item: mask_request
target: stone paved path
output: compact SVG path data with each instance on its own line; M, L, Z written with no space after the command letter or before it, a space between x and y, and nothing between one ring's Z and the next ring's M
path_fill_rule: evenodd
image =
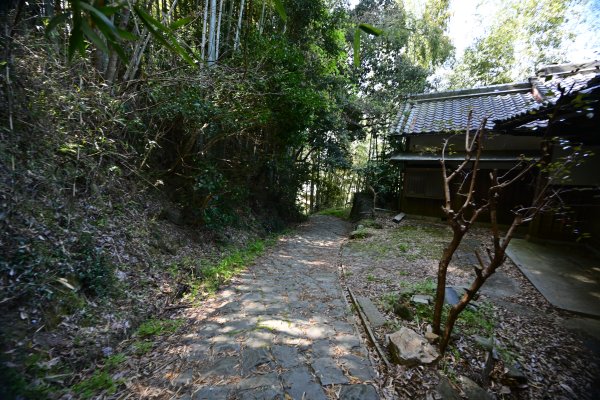
M365 348L355 327L351 310L345 299L338 277L337 258L339 247L347 232L347 224L335 218L324 216L315 216L294 234L283 239L254 265L236 279L230 287L220 293L218 306L208 310L197 332L187 335L186 350L169 382L176 387L180 399L357 399L370 400L380 398L372 383L376 372L371 365Z

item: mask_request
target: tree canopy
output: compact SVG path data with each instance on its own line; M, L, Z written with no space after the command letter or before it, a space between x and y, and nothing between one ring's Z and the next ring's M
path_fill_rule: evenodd
M118 123L106 137L132 151L139 160L133 161L150 182L160 181L195 224L223 223L241 212L240 205L270 208L289 219L298 212L346 203L350 192L368 184L351 167L357 163L356 141L371 138L367 159L381 158L387 149L384 139L397 102L407 93L425 90L427 75L450 56L453 48L445 32L448 19L448 0L428 0L422 12L411 11L401 1L363 0L351 11L342 0L159 0L142 3L75 0L31 4L15 0L6 8L5 21L16 28L6 47L14 52L5 67L14 82L25 78L21 62L27 60L21 40L31 39L33 53L44 55L56 68L45 72L46 81L60 81L59 86L45 88L49 105L15 86L7 113L22 121L29 112L25 104L43 114L51 112L59 119L66 117L69 108L81 106L71 94L82 90L77 77L90 89L106 94L99 102L110 102ZM89 142L96 133L91 126L81 133ZM10 128L35 134L29 125ZM71 104L51 101L60 97L73 99ZM52 135L58 126L50 126L44 135Z
M476 39L474 43L465 50L463 55L453 64L449 79L450 87L456 89L477 86L507 83L530 75L541 65L566 61L564 45L573 40L573 33L567 29L566 23L569 17L576 18L574 4L578 1L566 0L544 0L540 1L526 0L524 1L510 1L503 4L495 14L493 23L486 34Z

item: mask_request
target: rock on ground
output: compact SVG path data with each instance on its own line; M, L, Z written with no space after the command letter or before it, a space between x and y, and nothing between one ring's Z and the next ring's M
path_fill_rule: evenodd
M408 366L420 364L428 364L436 361L439 357L438 351L421 335L409 328L404 327L389 336L389 349L393 358L397 363Z

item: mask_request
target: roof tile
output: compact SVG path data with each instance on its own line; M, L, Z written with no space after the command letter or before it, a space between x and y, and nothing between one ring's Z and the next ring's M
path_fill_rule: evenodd
M484 117L488 117L485 128L493 131L496 122L508 120L531 111L540 109L556 102L560 96L561 90L569 92L578 91L585 88L592 78L600 74L598 70L571 73L571 75L559 74L548 80L533 78L528 82L515 83L504 85L497 85L474 89L417 95L410 97L401 109L395 129L396 133L405 135L426 134L454 131L461 131L466 128L469 111L473 110L473 118L471 124L471 129L477 129ZM534 130L543 127L546 121L535 121L519 128ZM534 97L533 92L534 86L543 97L541 102Z

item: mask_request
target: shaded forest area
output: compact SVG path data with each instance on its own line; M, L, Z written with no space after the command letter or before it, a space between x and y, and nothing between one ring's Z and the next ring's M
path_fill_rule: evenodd
M0 271L1 277L2 397L45 398L71 393L85 397L85 391L77 384L112 353L116 343L134 334L150 318L163 318L170 309L198 303L269 245L270 236L311 213L328 207L345 206L353 191L375 190L380 198L393 202L394 175L384 158L394 145L384 140L396 101L407 93L425 90L428 73L451 55L452 47L444 32L447 16L448 1L429 1L422 16L413 14L396 1L363 1L351 12L343 1L309 0L164 0L110 2L77 0L9 1L0 6L2 33L2 82L0 104ZM359 23L384 30L378 37L358 28Z

